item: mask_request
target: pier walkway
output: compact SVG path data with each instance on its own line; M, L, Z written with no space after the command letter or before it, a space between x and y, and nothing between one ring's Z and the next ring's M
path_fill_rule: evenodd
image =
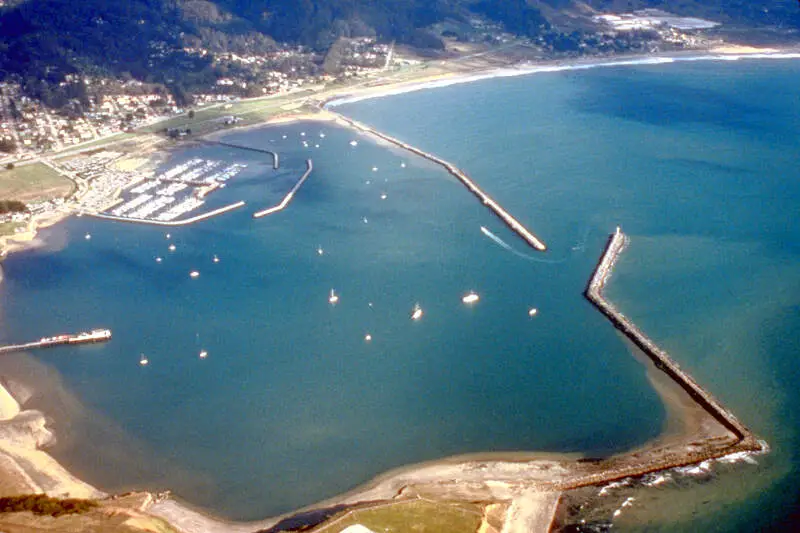
M52 347L60 345L94 343L109 341L111 337L111 331L107 329L97 329L89 332L85 332L77 334L65 334L52 337L44 337L37 341L25 343L0 346L0 354L4 354L22 351Z
M222 214L239 208L246 205L244 201L241 201L189 218L181 220L165 221L118 216L99 213L92 213L86 212L82 214L96 218L125 222L163 226L180 226L187 225L217 216Z
M274 214L281 211L287 207L293 198L295 194L300 188L310 175L313 169L313 163L311 159L306 160L307 169L292 188L282 200L280 203L274 206L257 212L253 214L253 218L259 218Z
M539 251L546 251L546 245L485 192L460 169L451 163L436 156L376 130L339 114L327 110L338 118L352 127L398 146L419 156L429 160L445 168L449 173L455 177L474 195L512 230L516 233L532 247Z
M237 149L256 152L272 156L273 162L273 169L279 169L279 154L276 152L264 149L240 145L219 141L204 139L200 139L197 141L207 144L215 145Z

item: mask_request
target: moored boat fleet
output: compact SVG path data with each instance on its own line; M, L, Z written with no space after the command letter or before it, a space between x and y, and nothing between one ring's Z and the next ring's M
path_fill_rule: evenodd
M161 172L151 174L123 193L125 200L107 213L116 217L140 220L172 221L202 206L206 195L243 171L248 165L240 163L234 163L224 166L221 161L194 158Z

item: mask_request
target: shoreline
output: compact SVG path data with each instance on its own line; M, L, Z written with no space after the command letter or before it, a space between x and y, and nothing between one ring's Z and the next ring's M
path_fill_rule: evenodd
M542 489L543 485L554 481L530 481L545 471L551 479L555 469L565 476L576 474L567 467L575 467L576 459L555 459L538 452L488 452L479 454L453 456L429 462L402 466L379 475L351 491L287 514L255 522L242 523L214 519L211 514L174 499L151 503L148 511L173 523L183 521L182 531L251 531L256 528L270 527L284 518L308 510L341 503L351 505L366 498L389 499L414 496L404 491L408 484L413 484L418 495L438 490L450 495L474 495L474 487L458 488L455 483L434 482L444 474L467 485L471 474L475 483L487 483L490 471L507 485L493 487L488 493L513 500L532 486ZM416 80L359 89L366 92L353 101L346 88L338 92L346 94L340 103L332 99L322 101L320 113L279 115L263 123L210 133L208 137L243 130L306 120L343 122L323 107L420 90L494 78L610 66L628 66L669 63L679 61L758 59L799 59L800 52L784 51L765 54L761 51L748 53L730 52L734 56L714 55L723 53L710 51L704 56L687 56L679 59L645 55L623 60L617 59L591 64L553 65L543 64L526 69L497 69L481 74L454 73L434 76L432 80ZM51 476L61 483L58 494L91 494L105 496L100 491L74 477L45 451L39 450L41 431L47 431L43 414L37 412L25 411L7 390L4 383L0 382L0 422L9 427L19 427L26 440L32 438L35 443L37 461L30 461L31 467L37 466L36 476ZM665 432L643 446L620 455L643 454L697 435L698 427L686 422L690 416L686 406L667 397L654 386L661 400L683 418L684 428ZM14 235L0 237L0 258L42 244L36 232L62 221L75 213L59 213L40 220L31 220L27 231ZM24 478L34 479L6 449L21 435L4 431L0 435L0 462L4 478L16 467L27 487L54 493L52 489L46 489ZM521 486L517 480L524 475L527 481ZM201 529L193 529L192 520Z

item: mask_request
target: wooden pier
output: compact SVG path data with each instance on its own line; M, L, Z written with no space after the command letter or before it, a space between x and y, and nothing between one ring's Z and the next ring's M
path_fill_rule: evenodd
M445 168L449 173L455 177L474 195L512 230L516 233L532 247L539 251L546 251L546 245L486 193L459 168L443 159L376 130L339 114L328 111L330 113L335 114L338 118L352 127L398 146L419 156L429 160Z
M111 339L111 331L108 329L96 329L91 331L77 334L64 334L51 337L44 337L37 341L25 343L0 346L0 354L4 354L35 349L39 349L63 345L105 342Z
M311 159L306 160L307 169L279 204L274 206L257 212L253 214L253 218L259 218L277 213L281 211L287 207L293 198L295 194L300 188L310 175L313 169L313 164Z

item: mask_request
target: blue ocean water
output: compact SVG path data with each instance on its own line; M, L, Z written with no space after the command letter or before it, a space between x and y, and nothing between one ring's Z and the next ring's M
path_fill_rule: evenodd
M110 490L128 485L172 488L186 500L235 518L257 518L307 505L349 489L390 468L449 455L475 452L536 450L601 455L627 450L659 434L665 411L638 364L610 326L580 295L610 231L620 224L633 239L608 291L613 300L774 448L758 465L741 465L704 484L648 490L657 501L621 516L619 527L676 530L736 530L773 523L798 492L785 489L796 481L795 357L800 329L800 254L796 216L800 187L796 160L800 119L796 61L742 61L608 68L485 81L345 105L337 110L455 162L550 246L548 254L533 253L441 168L331 124L304 123L231 133L229 141L278 149L284 166L279 172L254 153L210 147L177 149L169 164L197 156L249 163L248 170L211 198L212 207L244 198L246 208L187 228L165 230L76 217L46 232L51 248L14 255L4 262L2 337L12 341L103 325L114 330L114 340L103 346L53 349L35 356L55 370L83 407L55 455L88 480ZM315 170L286 212L254 220L251 212L276 203L302 173L306 157L313 157ZM465 307L460 298L471 289L482 296L476 307ZM419 323L408 319L416 302L426 312ZM341 298L335 307L327 302L332 287ZM481 225L498 236L506 247L485 236ZM146 353L152 364L141 369L138 354ZM114 453L101 442L113 433Z

